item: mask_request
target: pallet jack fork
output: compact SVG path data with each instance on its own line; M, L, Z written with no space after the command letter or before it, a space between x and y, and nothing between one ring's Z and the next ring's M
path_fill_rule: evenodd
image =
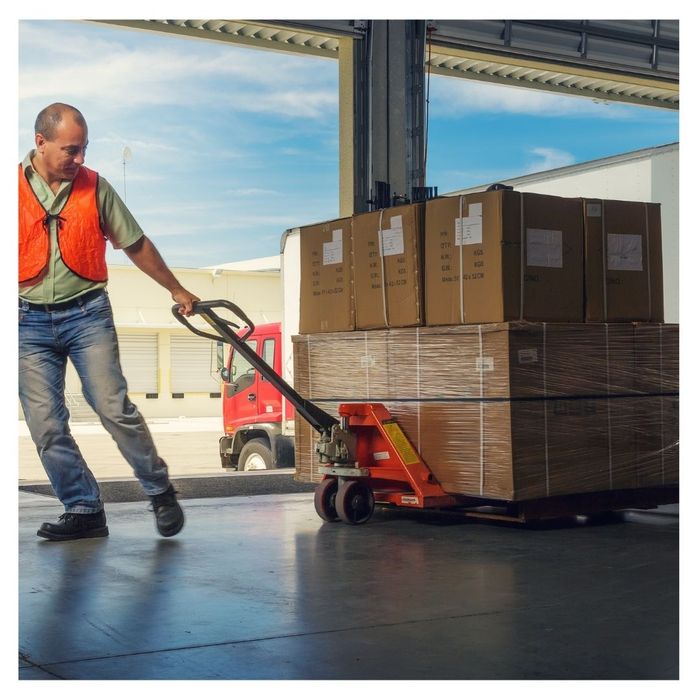
M341 520L349 524L361 524L370 520L377 502L418 509L459 506L459 499L446 493L384 405L376 403L344 403L339 405L337 419L302 397L244 342L254 330L254 324L237 306L226 300L198 301L192 309L216 332L211 333L195 328L179 311L179 304L172 307L174 317L196 335L230 344L283 395L319 434L316 447L323 479L315 489L314 502L317 514L327 522ZM225 308L248 327L240 336L233 329L241 329L238 324L222 318L215 312L215 308Z

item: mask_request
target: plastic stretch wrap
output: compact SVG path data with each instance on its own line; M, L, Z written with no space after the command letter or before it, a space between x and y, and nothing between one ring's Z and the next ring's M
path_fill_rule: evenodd
M678 325L648 323L584 324L512 322L507 323L367 331L296 336L294 342L295 389L334 416L341 402L382 402L393 415L444 489L449 493L516 501L580 493L678 484ZM317 434L302 418L296 418L296 480L315 483L321 479L314 450Z

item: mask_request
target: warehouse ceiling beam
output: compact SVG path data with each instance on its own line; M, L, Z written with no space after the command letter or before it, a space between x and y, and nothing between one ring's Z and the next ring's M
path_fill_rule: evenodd
M679 107L679 22L674 20L433 20L431 70L439 74L595 98L674 109ZM164 20L99 20L100 23L232 43L253 48L293 52L335 59L340 57L342 39L362 39L367 28L377 21L367 20ZM537 81L522 77L533 70L542 71Z

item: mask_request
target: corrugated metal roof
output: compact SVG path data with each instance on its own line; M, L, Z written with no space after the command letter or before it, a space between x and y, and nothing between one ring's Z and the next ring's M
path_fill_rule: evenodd
M608 52L619 62L628 45L642 52L645 58L630 55L630 60L640 62L638 70L615 70L615 63L602 63L603 53L594 54L598 60L585 63L589 49L574 50L573 45L565 48L553 46L552 50L560 49L563 53L547 55L526 49L527 42L519 49L505 45L505 39L500 39L501 47L493 43L488 49L485 42L476 42L471 35L459 36L460 32L474 32L482 25L483 36L495 42L504 21L492 22L440 21L431 47L426 55L426 65L432 73L514 86L546 90L608 101L622 101L651 106L679 109L679 85L672 73L643 69L646 57L670 51L663 38L649 39L647 44L613 43L618 53ZM290 51L331 58L338 58L342 37L362 36L364 21L345 20L273 21L208 19L152 19L148 20L100 20L109 24L229 42L251 47ZM541 27L541 35L529 42L534 46L546 45L553 30ZM573 42L580 28L575 22L576 26L564 33L568 42ZM524 26L531 34L536 28ZM463 41L462 46L455 46L455 41ZM537 23L504 23L527 25Z
M679 85L649 79L599 73L595 71L542 63L530 60L501 60L489 55L463 51L444 52L439 48L433 48L428 64L432 73L476 79L511 86L535 88L609 101L622 101L677 109L679 105Z
M341 23L335 32L304 31L262 22L238 20L198 20L194 19L174 20L153 19L149 20L100 20L100 22L132 28L176 34L184 36L229 42L260 49L272 49L297 52L337 59L339 48L339 38L342 34Z

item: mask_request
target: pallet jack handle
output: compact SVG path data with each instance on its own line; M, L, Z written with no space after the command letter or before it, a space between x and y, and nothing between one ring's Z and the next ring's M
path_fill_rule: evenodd
M179 313L180 304L172 305L172 313L178 321L196 335L216 341L230 344L267 380L291 403L299 414L310 423L313 428L323 435L329 435L333 426L339 423L337 419L300 395L245 342L256 328L253 323L238 306L227 300L198 301L193 304L193 312L200 315L216 333L211 333L195 328L186 317ZM248 327L240 336L233 329L241 329L240 325L222 318L212 309L225 308Z

